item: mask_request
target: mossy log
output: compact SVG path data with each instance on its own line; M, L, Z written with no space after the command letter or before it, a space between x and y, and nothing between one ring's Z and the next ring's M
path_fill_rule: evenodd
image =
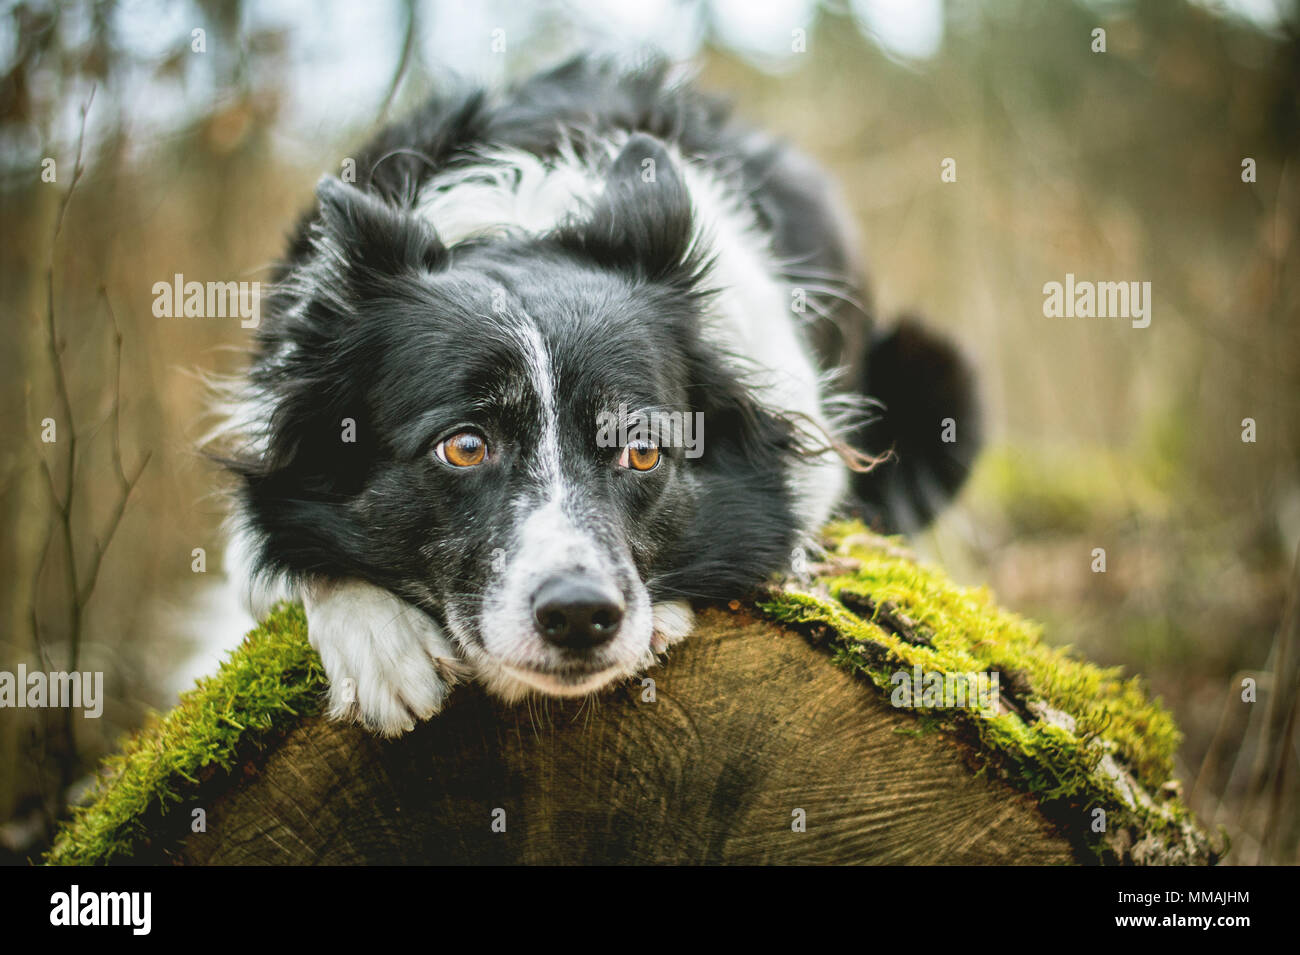
M308 644L300 608L284 607L252 634L221 670L130 739L105 768L98 791L63 830L49 856L51 863L295 863L1211 863L1223 852L1183 808L1170 775L1178 734L1167 713L1135 683L1046 647L1033 626L997 609L985 592L960 589L858 526L831 528L831 557L812 577L773 588L754 602L700 608L698 630L647 676L585 701L540 700L504 705L472 686L459 687L444 712L398 740L383 740L318 716L324 676ZM996 703L917 698L918 706L898 706L896 673L998 673Z

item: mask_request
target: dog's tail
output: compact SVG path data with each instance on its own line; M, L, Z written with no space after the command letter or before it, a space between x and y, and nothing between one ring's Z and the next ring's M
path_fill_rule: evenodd
M924 329L917 320L906 316L892 329L876 336L870 344L857 384L858 391L878 403L873 416L853 433L849 444L874 456L890 452L888 459L867 472L854 474L853 490L865 521L885 533L908 533L925 527L963 485L983 440L973 369L950 342Z

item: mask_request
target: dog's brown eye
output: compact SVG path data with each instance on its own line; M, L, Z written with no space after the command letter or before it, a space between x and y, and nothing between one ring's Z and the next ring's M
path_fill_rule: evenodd
M468 431L458 433L440 441L435 447L435 453L440 460L455 467L464 468L474 467L482 463L486 456L486 441L481 435Z
M647 471L652 469L660 462L660 449L650 441L635 441L623 448L618 463L619 467L628 468L638 471Z

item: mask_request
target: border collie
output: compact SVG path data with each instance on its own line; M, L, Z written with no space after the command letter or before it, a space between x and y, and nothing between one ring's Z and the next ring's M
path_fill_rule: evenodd
M955 351L908 320L873 336L846 215L822 173L798 152L740 123L661 61L629 66L583 56L496 95L479 89L435 96L410 119L384 130L355 160L355 182L325 176L279 270L221 460L238 478L234 541L263 609L277 596L301 599L330 683L328 713L397 736L440 710L453 684L471 676L508 701L530 692L566 696L590 693L642 670L693 628L691 601L737 597L786 570L833 514L857 512L887 531L921 527L961 484L979 442L971 376ZM958 441L942 440L945 418L956 422Z

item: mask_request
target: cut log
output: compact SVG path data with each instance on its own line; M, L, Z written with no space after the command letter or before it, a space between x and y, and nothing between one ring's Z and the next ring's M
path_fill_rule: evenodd
M1036 643L1012 647L1028 626L866 537L841 534L837 539L842 563L817 583L774 591L757 604L701 608L697 631L646 677L585 701L540 700L505 705L472 686L458 687L445 711L396 741L315 716L323 677L303 635L301 611L286 609L252 637L221 674L144 732L106 772L99 796L66 827L50 856L51 862L173 862L207 864L426 863L885 863L1056 864L1079 862L1212 862L1221 850L1198 829L1162 775L1166 754L1134 750L1134 727L1162 736L1168 718L1125 682ZM999 674L1002 699L993 706L899 706L898 677L967 661ZM1093 698L1069 711L1062 686L1047 686L1050 675ZM1098 703L1115 738L1090 733ZM996 635L1003 641L1000 662L978 650ZM894 583L904 571L915 590L907 594ZM999 625L974 628L961 614Z
M187 861L228 864L418 862L498 863L1020 862L1071 862L1071 846L1042 818L1033 799L994 779L973 777L955 742L916 736L914 723L806 643L765 622L714 610L703 616L701 631L654 675L654 702L643 701L640 686L586 705L554 702L506 707L477 692L460 691L446 712L395 743L314 719L296 727L250 779L212 803L205 832L185 839L179 855ZM806 832L793 831L802 810Z

